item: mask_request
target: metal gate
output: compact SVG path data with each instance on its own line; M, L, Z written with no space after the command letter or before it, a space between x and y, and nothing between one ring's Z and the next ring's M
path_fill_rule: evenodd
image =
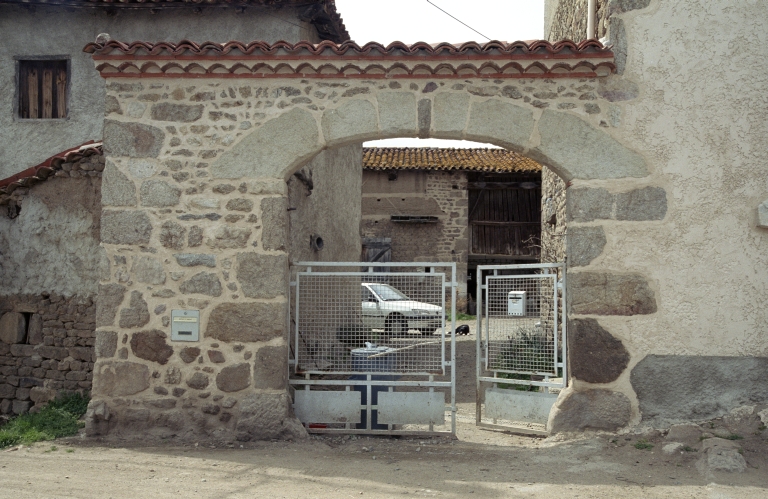
M476 422L478 426L507 429L515 428L534 433L545 433L548 415L559 391L567 385L566 372L565 263L551 264L491 265L477 267L477 391Z
M376 268L365 262L302 262L292 265L290 321L292 326L289 382L294 389L294 410L299 420L313 433L422 434L456 434L455 380L455 314L452 306L456 301L455 263L402 263L376 262Z

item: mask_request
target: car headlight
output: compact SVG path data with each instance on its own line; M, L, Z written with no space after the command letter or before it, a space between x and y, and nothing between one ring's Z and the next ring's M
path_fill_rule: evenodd
M436 311L434 312L429 310L421 309L412 309L412 313L416 315L429 316L436 315L439 313Z

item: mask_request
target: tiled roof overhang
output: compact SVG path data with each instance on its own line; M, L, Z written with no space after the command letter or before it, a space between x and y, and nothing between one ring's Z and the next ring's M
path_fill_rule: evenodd
M37 183L45 180L55 173L60 168L63 163L75 162L84 157L96 154L103 154L102 146L102 142L89 141L81 145L61 152L49 158L37 165L0 181L0 194L10 194L20 187L29 187Z
M301 8L299 16L302 21L308 22L314 25L321 39L339 43L349 40L350 36L336 8L335 0L0 0L0 4L43 5L53 5L71 7L97 7L115 9L149 9L153 10L187 8L216 7L235 7L239 8L258 7L278 8L286 6L297 7Z
M177 43L120 42L90 43L83 50L92 54L97 68L103 77L244 78L422 78L429 79L454 78L589 78L608 75L615 70L613 51L594 39L581 42L563 41L554 44L544 41L506 43L494 41L483 44L468 42L458 46L446 43L432 45L422 42L411 45L396 41L387 46L372 42L361 47L352 42L337 44L326 41L319 44L278 42L274 44L259 42L244 43L233 41L222 44L210 42L199 44L188 41Z
M450 171L470 171L494 173L541 173L542 166L535 161L511 150L492 148L468 148L464 149L450 148L363 148L363 168L373 170L412 170L416 169Z

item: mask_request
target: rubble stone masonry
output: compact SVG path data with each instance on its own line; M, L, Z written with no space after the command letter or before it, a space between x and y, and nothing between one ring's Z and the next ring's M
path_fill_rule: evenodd
M94 356L95 305L93 298L69 297L47 293L39 295L21 295L0 298L0 400L0 414L21 414L50 400L62 392L89 391L91 387Z

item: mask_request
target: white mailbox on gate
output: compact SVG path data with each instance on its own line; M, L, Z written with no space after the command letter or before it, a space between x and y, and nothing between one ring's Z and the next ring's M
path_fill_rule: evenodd
M526 291L510 291L508 294L508 308L507 313L511 316L525 316L526 304Z

